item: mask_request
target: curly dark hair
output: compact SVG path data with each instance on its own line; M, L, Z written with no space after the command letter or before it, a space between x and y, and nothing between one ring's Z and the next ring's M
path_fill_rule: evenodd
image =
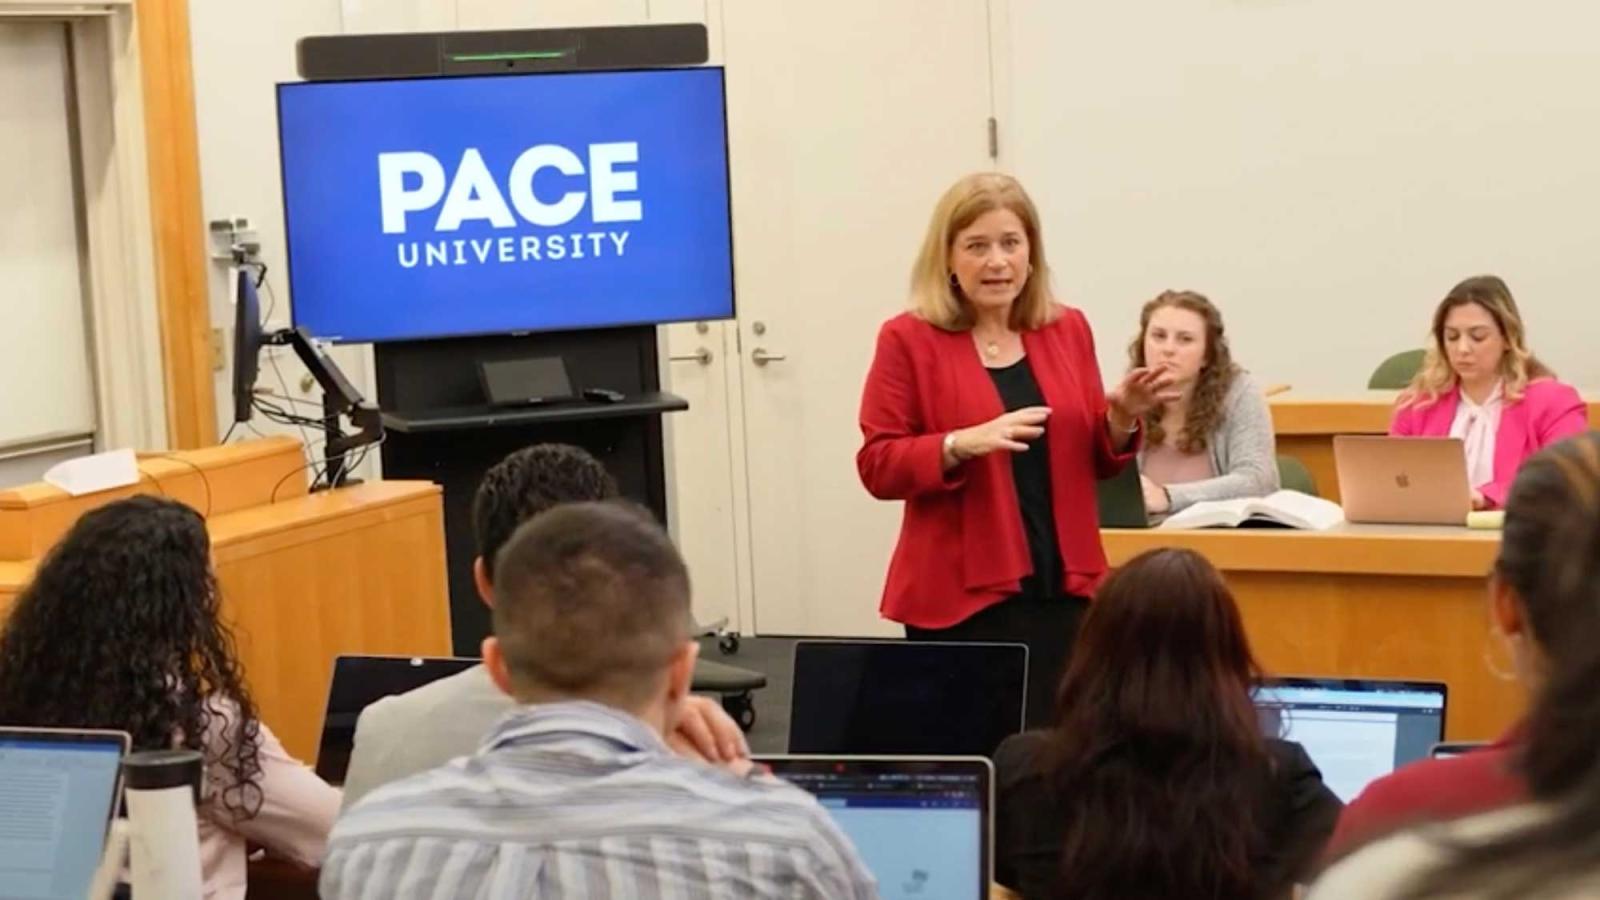
M139 496L116 501L83 515L45 558L0 629L0 724L41 727L104 728L129 732L136 750L180 747L202 751L208 766L226 774L218 800L237 820L254 816L261 808L260 724L239 663L231 630L219 619L219 593L210 565L209 540L203 520L193 509L169 499Z
M558 504L607 500L619 496L617 485L603 465L585 450L569 444L543 443L529 446L513 452L489 469L481 480L474 499L473 518L478 554L489 573L494 571L498 553L523 523Z
M1151 317L1161 308L1174 307L1194 312L1205 322L1205 354L1181 433L1173 437L1178 450L1184 453L1199 453L1208 449L1210 435L1220 425L1224 414L1223 405L1240 368L1233 360L1220 311L1207 297L1193 291L1166 291L1145 304L1141 312L1139 331L1129 346L1130 367L1138 368L1146 365L1144 342ZM1147 441L1150 447L1160 446L1168 437L1160 423L1166 408L1163 404L1146 417Z

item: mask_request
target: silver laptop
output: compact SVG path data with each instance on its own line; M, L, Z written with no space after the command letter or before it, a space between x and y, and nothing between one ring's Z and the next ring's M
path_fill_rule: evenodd
M882 897L912 897L921 900L980 900L987 897L992 879L993 833L993 770L988 760L980 757L759 756L779 777L812 793L847 835L876 879Z
M0 897L16 897L34 900L83 900L103 855L109 823L118 806L122 762L129 749L129 734L118 731L0 727Z
M1454 438L1401 437L1340 435L1333 438L1333 449L1341 498L1347 522L1356 523L1414 524L1464 526L1472 504L1462 440Z
M1347 804L1371 782L1408 763L1425 758L1444 736L1448 691L1444 683L1371 679L1275 678L1265 680L1254 689L1253 700L1267 734L1299 742L1322 773L1325 784Z

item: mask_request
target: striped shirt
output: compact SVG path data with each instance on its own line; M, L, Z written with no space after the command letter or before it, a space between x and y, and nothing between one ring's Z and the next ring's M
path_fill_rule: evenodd
M810 794L768 776L745 778L676 756L657 733L635 718L592 702L571 702L519 708L498 721L475 754L379 788L345 812L333 829L319 887L323 900L407 900L563 898L821 898L840 900L877 897L875 882L844 835Z

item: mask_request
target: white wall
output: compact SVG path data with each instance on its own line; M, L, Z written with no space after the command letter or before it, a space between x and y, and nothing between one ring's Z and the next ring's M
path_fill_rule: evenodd
M271 291L260 296L269 329L285 327L290 321L288 281L284 245L275 102L275 83L296 80L294 44L301 36L338 32L342 24L338 0L283 2L268 7L241 0L197 0L189 6L203 213L207 220L236 217L250 219L260 239ZM304 370L287 347L264 351L258 384L307 402L320 402L320 391L300 392L298 382ZM225 346L232 347L233 279L227 265L213 262L210 268L210 314L214 326L224 328ZM360 391L370 392L370 361L361 350L339 349L334 357ZM218 436L223 435L232 423L231 373L226 369L216 374ZM282 432L301 437L298 431L275 426L258 418L251 424L264 433ZM300 413L318 415L316 407L300 406Z
M1507 278L1525 314L1535 350L1579 388L1600 389L1600 304L1593 295L1600 282L1600 56L1600 6L1587 0L1292 0L1014 0L1009 5L1009 65L1004 77L1002 162L1023 178L1041 208L1059 290L1092 318L1107 379L1122 369L1141 303L1165 288L1192 288L1210 295L1224 310L1238 358L1267 381L1326 391L1358 389L1383 356L1421 343L1433 305L1461 277L1490 271Z

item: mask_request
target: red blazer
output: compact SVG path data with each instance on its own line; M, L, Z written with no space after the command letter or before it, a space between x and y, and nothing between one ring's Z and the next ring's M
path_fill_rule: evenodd
M1480 488L1484 496L1495 508L1503 507L1513 480L1522 462L1545 446L1584 432L1588 426L1586 405L1574 388L1551 377L1529 382L1521 399L1504 405L1496 436L1493 482ZM1447 437L1460 403L1459 387L1454 387L1431 403L1398 409L1391 422L1390 435Z
M947 332L905 312L883 324L863 392L859 419L865 441L856 458L862 484L878 499L905 501L901 532L890 563L880 609L887 619L923 628L947 628L1016 592L1032 568L1013 477L1010 454L1002 451L961 463L946 474L941 467L943 438L949 431L989 421L1006 410L966 331ZM1056 321L1023 334L1023 344L1035 379L1052 413L1046 423L1054 516L1067 593L1088 596L1108 568L1099 536L1095 480L1118 473L1137 451L1137 439L1120 455L1113 450L1106 420L1107 405L1089 326L1079 310L1059 306Z
M1330 863L1388 834L1422 823L1448 821L1517 804L1527 799L1527 784L1513 766L1522 737L1520 725L1492 745L1454 758L1419 760L1369 784L1353 801L1346 805L1324 853Z

